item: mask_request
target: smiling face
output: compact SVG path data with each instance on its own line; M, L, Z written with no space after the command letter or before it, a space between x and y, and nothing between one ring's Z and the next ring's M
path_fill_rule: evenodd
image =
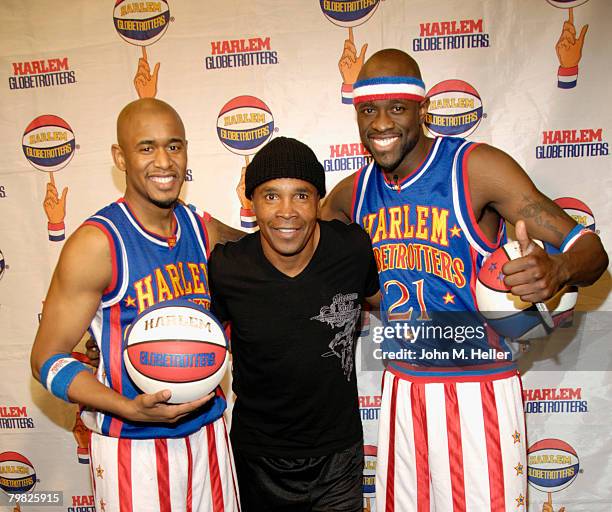
M385 173L393 173L403 177L420 162L424 154L426 140L421 127L425 120L429 100L417 101L398 98L368 101L357 104L357 121L362 142ZM421 78L420 70L416 62L407 54L398 50L389 49L377 52L365 62L357 80L364 80L383 77L406 77Z
M115 164L119 170L126 172L126 186L125 199L136 208L155 208L166 209L171 208L177 200L186 175L187 161L187 146L183 124L177 113L165 103L156 101L140 101L127 106L119 117L117 130L119 144L113 145L112 151Z
M357 121L362 142L385 173L392 173L399 167L405 167L407 157L417 145L422 135L420 117L420 104L415 101L396 99L387 99L360 103L357 107Z
M300 270L308 264L318 242L318 229L317 218L319 206L319 194L314 185L307 181L290 178L281 178L267 181L255 188L253 195L253 208L259 225L262 245L264 253L269 261L280 270L287 273L287 266Z

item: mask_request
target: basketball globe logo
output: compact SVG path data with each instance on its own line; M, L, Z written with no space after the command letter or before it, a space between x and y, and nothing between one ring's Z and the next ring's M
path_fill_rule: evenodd
M168 26L170 19L170 13L168 4L166 0L162 0L141 2L126 0L117 0L114 9L113 18L116 31L124 40L131 44L142 46L150 45L154 43L162 37Z
M430 101L425 123L427 129L435 136L448 136L465 137L471 134L480 123L483 113L482 101L476 89L466 82L458 79L449 79L441 82L432 87L427 95Z
M0 489L7 493L14 494L19 494L27 492L33 489L36 484L36 472L31 462L24 456L19 453L11 451L0 453Z
M256 97L245 95L234 98L224 105L219 113L217 121L217 133L220 141L229 151L242 155L252 155L269 140L274 130L274 121L271 111L265 103Z
M364 445L364 459L363 482L363 494L364 498L375 498L375 477L376 467L377 447L373 445Z
M567 9L576 7L581 5L587 2L589 0L547 0L547 2L555 7L563 9Z
M528 450L528 481L531 486L543 492L556 492L566 488L574 481L579 472L579 459L574 449L567 443L558 439L544 439L533 444Z
M365 23L374 13L379 4L379 0L362 0L358 2L351 0L319 0L321 9L326 18L334 24L343 27L353 27Z
M560 207L579 224L584 227L593 231L596 231L596 225L593 213L589 207L583 202L575 198L569 197L564 197L553 200Z
M75 147L75 137L70 125L60 117L46 114L35 118L25 129L22 140L22 147L26 158L37 170L52 172L59 170L68 164L74 155Z

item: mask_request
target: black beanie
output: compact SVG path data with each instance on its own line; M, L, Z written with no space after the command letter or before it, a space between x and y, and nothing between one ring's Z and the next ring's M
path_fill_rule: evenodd
M245 183L245 196L251 200L254 189L261 184L267 181L280 178L293 178L307 181L313 184L318 191L321 198L325 196L325 173L315 154L307 145L293 138L279 137L273 139L268 143L256 154L246 170Z

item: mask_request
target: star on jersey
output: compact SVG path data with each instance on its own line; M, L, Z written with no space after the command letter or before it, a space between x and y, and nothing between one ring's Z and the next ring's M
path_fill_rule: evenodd
M501 272L499 272L497 278L497 280L501 282L503 281L505 277L503 273Z
M452 228L449 229L449 230L451 234L451 238L455 237L459 237L460 239L461 235L460 234L461 230L455 223Z
M136 300L130 296L128 295L124 300L126 308L127 307L136 307Z
M521 434L517 431L515 430L514 434L512 434L512 439L513 437L514 444L522 442L521 441Z
M455 295L451 294L447 291L446 295L443 296L443 299L445 304L449 304L450 303L455 304Z
M516 503L517 502L516 506L518 507L526 505L525 504L525 497L521 494L520 493L519 497L515 498Z
M497 269L497 263L493 262L491 263L490 263L488 267L488 271L492 273L493 272Z
M104 470L99 464L96 468L96 477L103 479L104 478L103 476Z
M521 475L524 473L524 466L519 462L514 468L516 471L516 476Z
M100 499L100 508L101 512L106 512L106 508L105 508L107 503L102 499Z

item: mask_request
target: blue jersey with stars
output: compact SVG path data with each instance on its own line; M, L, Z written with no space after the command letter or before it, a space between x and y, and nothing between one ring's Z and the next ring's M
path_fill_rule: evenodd
M123 359L124 335L127 328L141 311L164 301L179 298L187 299L208 308L210 304L207 265L209 246L203 218L180 203L174 208L175 228L174 235L168 238L159 236L145 229L123 199L103 208L84 223L96 227L106 235L111 250L112 268L111 284L103 293L101 303L89 329L100 349L100 363L97 375L98 381L129 398L135 398L140 392L128 376ZM85 423L90 429L107 436L139 439L184 437L219 418L225 409L226 403L219 387L217 395L202 408L174 424L152 423L136 423L98 411L83 411L82 416Z
M507 371L513 366L511 352L504 340L488 328L476 311L475 286L478 272L485 257L506 242L504 224L500 223L496 241L492 242L482 233L473 214L469 192L466 160L476 144L459 138L443 137L435 140L429 153L419 167L401 181L390 182L375 162L361 169L355 177L353 196L352 217L370 235L378 267L382 296L381 311L384 325L395 328L383 337L382 354L391 368L399 373L445 375L488 374Z

